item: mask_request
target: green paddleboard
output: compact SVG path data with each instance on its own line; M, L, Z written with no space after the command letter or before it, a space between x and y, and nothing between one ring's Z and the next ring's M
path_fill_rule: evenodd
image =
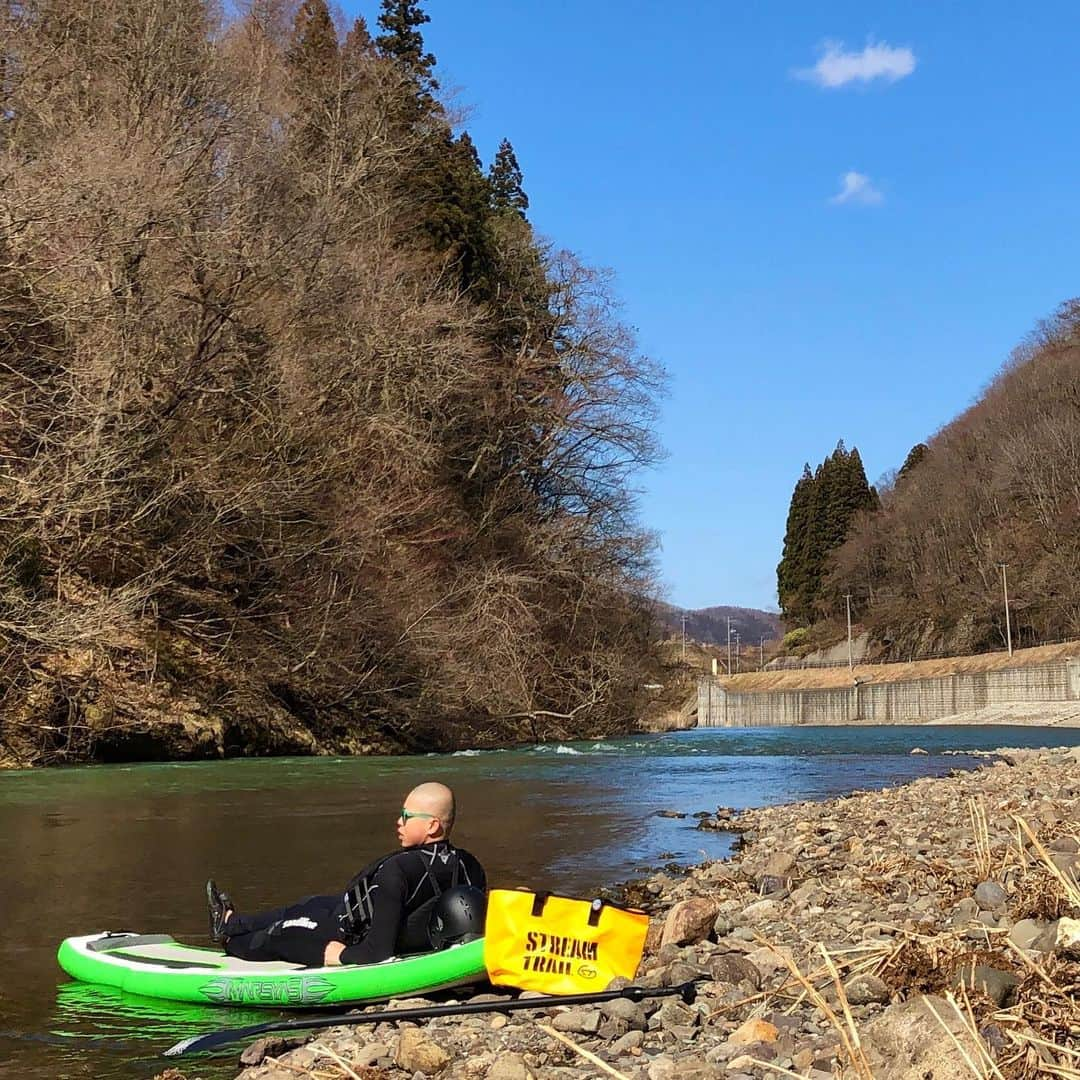
M275 1008L333 1006L404 996L483 981L486 977L482 939L434 952L390 959L377 964L308 968L282 962L253 962L233 958L220 951L186 945L167 935L145 935L126 933L104 933L64 939L58 950L58 962L65 972L83 982L116 987L128 993L169 1000L233 1006L258 1006Z

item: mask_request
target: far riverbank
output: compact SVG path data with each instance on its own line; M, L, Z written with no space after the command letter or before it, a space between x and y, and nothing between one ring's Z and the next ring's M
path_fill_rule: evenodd
M964 723L1043 723L1059 726L1080 724L1080 645L1074 643L1005 656L965 657L906 665L861 665L853 670L787 671L726 679L706 676L698 681L697 722L702 727L743 727L821 724L922 724L933 721ZM898 677L898 669L912 669L910 678Z

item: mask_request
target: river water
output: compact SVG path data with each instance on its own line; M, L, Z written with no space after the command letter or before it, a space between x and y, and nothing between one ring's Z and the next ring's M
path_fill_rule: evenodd
M690 863L727 854L727 836L695 830L695 820L657 817L658 810L694 811L826 798L973 765L976 759L944 752L1080 743L1080 729L937 727L713 729L599 742L426 757L265 759L77 768L34 772L0 772L0 1077L27 1080L92 1077L119 1080L151 1077L166 1064L154 1055L186 1034L269 1020L267 1012L169 1005L70 982L54 963L55 948L63 937L113 928L168 933L206 944L205 879L214 875L243 909L275 905L304 895L337 891L362 864L395 846L395 818L405 791L425 778L453 785L460 801L456 842L481 858L493 886L547 888L584 895L666 862ZM188 1076L233 1076L236 1057L227 1055L201 1062ZM914 745L930 754L911 756Z

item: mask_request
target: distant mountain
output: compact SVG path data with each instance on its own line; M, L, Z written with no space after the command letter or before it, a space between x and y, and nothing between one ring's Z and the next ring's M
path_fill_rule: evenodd
M694 610L684 609L666 604L660 604L658 613L662 625L677 636L682 634L682 616L686 616L686 639L704 643L727 645L728 617L731 621L732 641L736 631L743 646L757 645L763 637L767 641L779 639L784 635L779 614L758 609L728 606L717 606Z

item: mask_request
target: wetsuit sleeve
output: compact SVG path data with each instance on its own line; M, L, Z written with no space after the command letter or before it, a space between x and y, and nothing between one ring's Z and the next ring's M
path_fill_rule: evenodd
M341 964L367 964L380 962L394 955L396 942L405 916L405 904L407 892L407 880L397 859L389 859L376 873L372 882L372 921L367 933L359 943L349 946L342 952L340 960Z

